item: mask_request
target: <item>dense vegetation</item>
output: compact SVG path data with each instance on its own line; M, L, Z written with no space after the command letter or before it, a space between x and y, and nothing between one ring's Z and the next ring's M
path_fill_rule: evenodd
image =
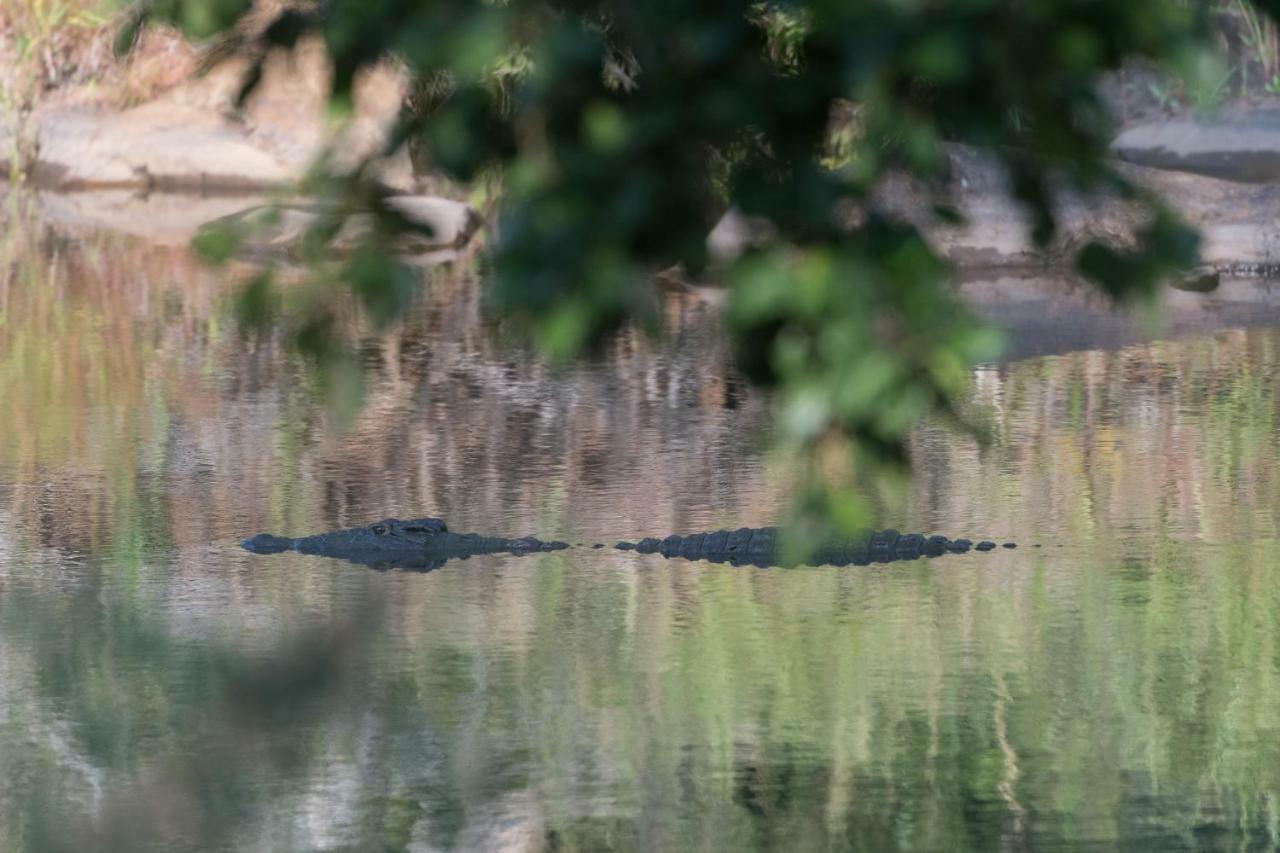
M926 411L951 408L973 358L991 346L948 295L948 270L913 227L878 211L872 194L887 176L906 172L937 187L937 213L954 217L942 190L948 140L984 145L1007 167L1037 244L1048 245L1055 235L1054 195L1063 189L1132 199L1150 213L1131 245L1086 244L1074 260L1081 273L1118 298L1149 293L1162 276L1195 263L1196 239L1159 201L1119 176L1104 159L1113 125L1099 91L1100 74L1139 58L1182 68L1191 84L1218 79L1207 38L1222 4L1173 0L1138 4L1092 0L999 0L758 3L620 2L341 0L287 7L265 28L239 24L251 0L154 0L141 16L175 21L196 37L216 35L258 57L268 45L290 46L308 31L321 33L335 66L333 99L343 104L360 69L391 56L405 63L419 84L389 147L410 144L436 169L460 181L499 178L503 198L490 256L493 303L528 322L546 354L562 358L581 353L628 318L652 324L651 275L676 263L693 276L707 269L706 230L728 206L767 221L777 240L740 258L720 274L733 290L726 316L751 378L782 387L784 440L796 452L807 505L850 523L860 510L849 496L849 448L872 449L862 460L900 459L907 430ZM340 274L380 316L395 316L413 285L376 246L355 256ZM330 318L314 306L296 322L299 340L328 358L333 348ZM340 182L335 193L367 204L369 191L357 181ZM262 280L248 292L258 314L271 302L268 285ZM387 232L405 226L386 216Z

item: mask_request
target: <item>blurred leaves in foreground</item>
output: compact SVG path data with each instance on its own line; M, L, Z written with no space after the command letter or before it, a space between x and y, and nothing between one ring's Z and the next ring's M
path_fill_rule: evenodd
M255 38L258 45L289 47L310 31L322 37L334 65L333 99L345 104L360 69L392 57L418 82L385 153L407 144L418 161L458 182L501 181L501 203L491 242L491 294L495 307L523 321L548 355L563 359L584 352L626 320L655 324L650 293L654 273L678 264L688 275L701 276L709 265L705 234L729 206L769 224L776 240L716 272L732 290L729 321L750 375L783 389L785 442L808 475L859 447L856 464L902 459L904 434L922 412L948 408L965 383L965 366L991 344L949 294L948 271L913 227L877 211L875 193L888 177L905 174L924 181L945 211L946 142L964 142L989 149L1008 172L1036 243L1048 247L1057 230L1054 200L1063 192L1130 200L1146 212L1147 222L1126 245L1088 244L1078 252L1078 270L1116 298L1149 295L1158 279L1196 262L1196 237L1171 212L1112 168L1105 156L1113 127L1099 90L1100 75L1136 59L1193 70L1206 67L1213 3L1164 0L1134 5L1116 0L905 2L898 0L716 3L655 0L642 10L623 2L334 0L288 7ZM374 248L338 272L384 320L400 310L397 266L381 260ZM150 6L151 16L176 21L198 36L229 27L245 1L166 0ZM841 475L805 478L818 494L841 494ZM328 333L307 320L297 340L314 347ZM365 172L358 168L339 194L350 193Z
M364 646L377 629L377 612L370 601L325 625L278 634L271 648L250 655L226 639L177 638L153 601L110 580L111 572L95 565L92 578L57 597L19 583L7 583L0 618L6 639L21 637L34 657L37 691L47 705L40 714L22 683L2 692L15 717L4 727L7 770L16 789L6 792L6 806L18 806L13 821L0 821L7 836L22 838L22 849L49 851L229 849L245 827L270 817L261 775L295 777L315 759L319 731L350 702L342 699L353 669L368 657ZM27 749L12 750L12 739L19 723L26 724ZM77 809L86 787L91 791L92 808ZM59 732L58 720L66 718L68 737Z

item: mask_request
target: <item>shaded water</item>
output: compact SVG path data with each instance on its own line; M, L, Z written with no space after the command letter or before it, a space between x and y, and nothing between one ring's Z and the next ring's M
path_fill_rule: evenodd
M907 530L1008 538L1045 547L857 569L752 570L601 550L469 559L430 573L381 572L294 554L255 558L235 546L249 532L304 534L393 515L441 514L457 529L585 541L773 522L785 501L768 469L768 403L733 377L711 307L685 296L664 303L673 334L659 343L626 334L597 362L557 373L540 367L479 311L474 288L461 275L437 274L403 330L365 343L366 406L347 429L333 423L310 377L280 339L242 341L229 318L227 277L200 269L184 252L102 235L61 235L16 216L0 244L0 849L318 849L958 849L1265 848L1280 842L1280 465L1277 447L1279 329L1225 329L1168 341L1054 355L976 369L975 394L995 424L991 446L927 425L912 438L918 474L905 496L881 499L882 522Z

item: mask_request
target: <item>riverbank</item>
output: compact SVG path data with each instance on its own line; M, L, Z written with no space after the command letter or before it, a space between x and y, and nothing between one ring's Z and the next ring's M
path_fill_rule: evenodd
M405 97L404 75L388 62L362 75L356 84L351 111L335 117L328 101L330 70L323 46L317 39L302 40L293 50L273 53L264 60L259 85L242 103L239 94L252 65L251 59L234 55L214 64L208 60L218 45L194 46L164 28L147 31L129 54L114 65L84 58L96 71L70 75L66 84L23 95L18 83L6 84L18 102L0 118L0 169L41 189L68 191L127 189L215 194L292 189L321 159L336 172L351 168L380 149ZM404 152L379 162L374 177L396 192L412 192L422 189ZM91 54L102 52L94 40Z
M319 166L342 173L378 153L406 97L407 82L402 70L387 62L357 79L351 112L335 117L326 98L331 74L322 44L313 40L267 57L258 86L242 104L238 97L251 60L233 57L197 74L215 45L195 46L164 27L146 30L123 60L110 59L108 18L90 16L74 38L61 31L49 37L36 81L14 82L23 64L13 61L0 88L17 107L0 114L0 172L32 188L50 220L68 226L109 227L168 242L189 239L207 224L275 200L295 198L297 187ZM1202 233L1202 259L1214 268L1236 274L1269 274L1280 265L1280 229L1272 215L1280 200L1280 99L1238 101L1212 118L1175 114L1143 100L1144 79L1126 82L1122 74L1109 93L1124 128L1113 145L1120 171L1135 183L1156 192ZM964 220L959 226L934 216L933 195L906 179L886 182L872 203L919 226L940 254L963 269L1041 269L1065 266L1078 247L1093 238L1124 245L1143 224L1141 214L1117 198L1060 195L1056 202L1061 232L1047 251L1032 244L1026 215L1012 197L1008 179L994 159L973 148L951 146L949 192ZM404 148L389 157L376 158L370 174L388 193L411 200L411 207L449 213L428 223L446 233L439 247L459 248L481 225L477 212L466 206L467 189L415 168ZM0 59L16 57L12 40L0 32Z

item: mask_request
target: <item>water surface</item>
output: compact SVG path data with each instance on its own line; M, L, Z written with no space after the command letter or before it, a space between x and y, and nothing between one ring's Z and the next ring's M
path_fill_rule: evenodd
M52 230L12 210L0 247L0 767L0 847L7 849L526 850L1270 848L1280 842L1280 470L1277 433L1280 330L1234 319L1163 341L1118 334L1059 353L975 368L974 394L995 429L990 445L925 424L911 439L917 474L905 495L877 499L880 522L908 530L1017 539L1021 549L855 569L757 570L590 550L453 562L432 573L384 572L293 554L256 558L235 546L248 533L305 534L389 516L443 515L454 529L591 541L773 522L786 504L769 463L769 402L734 376L712 307L692 295L666 297L668 338L626 333L596 361L557 372L541 366L481 309L474 284L462 270L433 275L404 327L362 345L366 404L351 424L339 424L324 406L320 387L280 336L243 340L229 317L234 275L201 269L186 252L116 236Z

